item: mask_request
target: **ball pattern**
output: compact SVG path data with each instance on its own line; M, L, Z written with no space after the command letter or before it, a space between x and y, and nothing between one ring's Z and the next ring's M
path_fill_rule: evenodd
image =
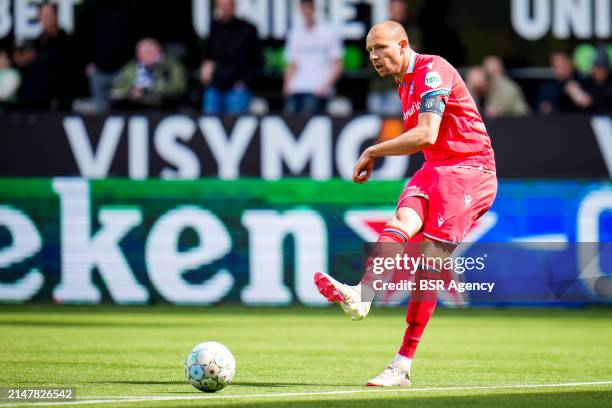
M188 380L195 388L205 392L215 392L220 390L231 383L235 373L236 365L235 360L228 348L219 343L210 341L196 345L188 355L185 362L185 373Z

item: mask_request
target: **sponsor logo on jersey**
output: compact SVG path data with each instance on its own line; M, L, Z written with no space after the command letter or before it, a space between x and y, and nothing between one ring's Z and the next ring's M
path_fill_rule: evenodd
M404 121L408 119L418 111L420 111L421 106L421 102L414 102L408 111L406 111L403 113L403 117Z
M441 86L442 82L441 77L439 73L435 71L431 71L426 74L425 79L425 85L430 88L435 89Z

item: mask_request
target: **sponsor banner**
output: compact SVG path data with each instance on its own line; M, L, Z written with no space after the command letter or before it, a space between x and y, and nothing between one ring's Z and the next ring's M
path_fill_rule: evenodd
M363 149L378 140L386 140L401 133L404 127L399 119L385 119L375 115L363 115L346 118L323 116L297 118L244 116L231 118L174 114L90 117L54 114L27 115L13 114L0 116L0 124L4 145L0 152L0 177L38 177L79 176L96 179L110 177L181 179L212 177L227 180L250 177L274 180L290 177L307 177L317 180L328 180L334 178L351 179L354 165ZM608 179L612 173L612 119L608 116L535 117L519 119L500 119L486 123L496 154L498 176L504 178L567 178ZM423 164L422 154L407 157L391 157L377 160L373 179L398 180L412 174ZM580 149L573 148L580 139Z
M347 282L357 282L363 271L364 243L374 242L394 210L403 182L377 182L359 185L339 180L323 182L300 180L268 182L257 180L144 181L114 180L89 181L79 178L0 179L0 302L29 302L146 304L154 302L207 305L222 302L238 302L248 305L285 305L295 303L314 305L326 303L313 286L313 272L326 271ZM456 256L486 257L486 280L475 275L472 282L501 282L501 292L482 292L483 299L473 296L473 302L515 302L507 295L543 287L542 276L550 276L552 282L572 282L572 301L609 302L610 246L598 243L612 242L612 184L598 182L502 181L495 206L476 223L465 242L474 243L513 243L511 253L477 246ZM551 304L568 299L559 296L547 299ZM524 243L544 242L556 245L533 246ZM528 295L520 301L542 300ZM578 247L574 242L595 243ZM550 260L559 261L559 270ZM529 275L535 278L530 287Z

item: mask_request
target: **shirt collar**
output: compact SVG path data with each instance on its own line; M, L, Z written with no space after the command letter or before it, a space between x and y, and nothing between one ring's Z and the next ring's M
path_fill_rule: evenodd
M413 74L414 72L415 67L416 63L416 60L418 53L412 50L408 68L406 73L409 74Z
M408 67L406 72L403 78L403 82L406 82L411 79L414 74L418 53L414 51L411 51L411 54ZM401 84L403 83L396 80L397 84Z

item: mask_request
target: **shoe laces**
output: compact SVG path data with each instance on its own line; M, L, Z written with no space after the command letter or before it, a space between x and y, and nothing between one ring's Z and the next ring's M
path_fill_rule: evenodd
M406 373L404 371L397 367L392 364L391 364L381 373L379 377L383 378L387 378L406 377Z

